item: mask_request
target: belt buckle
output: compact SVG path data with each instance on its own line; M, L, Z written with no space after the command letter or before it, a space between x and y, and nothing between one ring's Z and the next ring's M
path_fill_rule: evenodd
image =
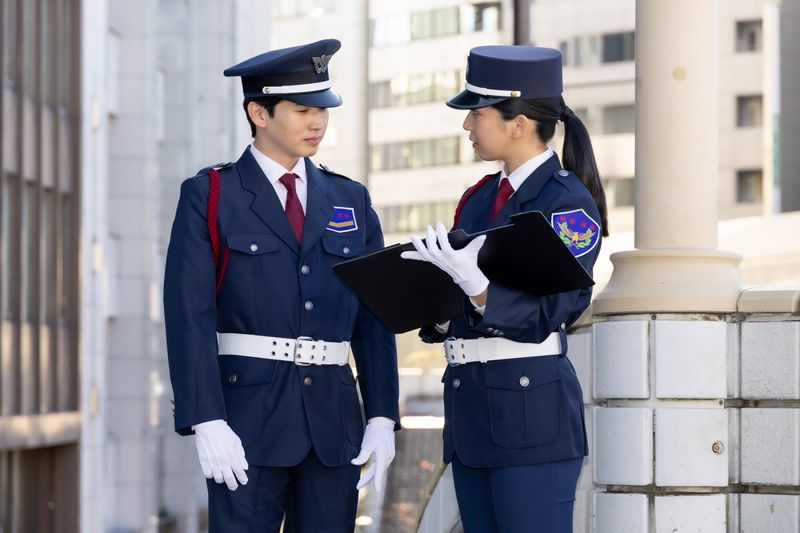
M296 339L294 348L293 357L293 361L295 365L300 366L310 366L313 364L309 362L303 362L298 360L298 349L302 347L300 343L306 341L311 342L315 342L313 338L305 336L301 336Z

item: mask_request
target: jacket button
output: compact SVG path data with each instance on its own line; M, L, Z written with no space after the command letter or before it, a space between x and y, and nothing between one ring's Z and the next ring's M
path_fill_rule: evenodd
M313 382L312 378L310 376L306 376L303 382L305 386L311 386Z
M237 380L237 375L235 374L231 375L230 375L228 379L229 384L235 384Z
M569 176L569 172L566 170L563 169L558 172L558 173L560 176L565 177Z
M301 268L301 273L304 275L308 275L310 272L310 267L307 265L303 265Z
M519 378L519 382L520 386L524 387L528 387L530 385L530 381L528 377L527 376L523 376Z
M461 384L461 382L459 378L455 378L452 383L453 387L453 388L457 389L460 388Z
M256 252L258 249L258 245L255 243L254 243L250 245L250 251L252 252Z
M306 301L304 305L305 310L308 311L312 311L314 307L314 306L313 302L309 301Z
M349 247L345 246L344 248L343 246L342 252L346 255L347 255L351 252L350 251Z
M560 326L561 329L564 330L566 329L566 327L565 323L562 323Z

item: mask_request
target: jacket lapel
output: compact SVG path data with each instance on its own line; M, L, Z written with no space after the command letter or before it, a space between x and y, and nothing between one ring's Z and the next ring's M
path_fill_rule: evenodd
M498 188L498 181L500 174L499 171L493 179L486 182L465 204L462 213L460 214L458 227L470 234L485 230L488 226L488 220Z
M299 246L284 210L271 184L250 152L249 146L236 164L242 183L242 187L255 195L250 208L288 247L298 254Z
M489 225L490 229L507 224L510 216L520 212L522 204L531 200L537 197L546 183L561 167L557 154L553 154L553 156L539 166L525 179L520 187L509 199Z
M332 201L329 197L330 190L326 176L307 158L305 158L306 172L308 181L306 215L303 234L303 240L300 252L301 257L306 255L323 235L334 212L334 206Z

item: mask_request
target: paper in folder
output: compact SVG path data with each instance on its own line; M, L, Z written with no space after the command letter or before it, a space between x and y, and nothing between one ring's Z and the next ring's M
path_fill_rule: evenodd
M332 269L357 296L365 306L393 332L400 333L435 323L442 323L464 313L464 294L446 273L428 262L402 259L401 252L415 250L411 243L391 246L336 265ZM466 234L462 229L449 233L450 244L456 249L462 248L477 236L486 234L487 238L480 251L478 261L480 268L491 281L540 296L592 286L595 282L561 240L540 211L530 211L512 216L508 225L473 234Z

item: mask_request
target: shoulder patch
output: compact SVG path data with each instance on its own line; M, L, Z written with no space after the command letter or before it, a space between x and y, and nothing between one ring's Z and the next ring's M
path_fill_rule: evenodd
M556 212L551 215L551 224L554 230L558 233L560 238L575 257L579 257L591 251L598 244L601 232L600 225L593 219L582 209L576 209L576 210Z

